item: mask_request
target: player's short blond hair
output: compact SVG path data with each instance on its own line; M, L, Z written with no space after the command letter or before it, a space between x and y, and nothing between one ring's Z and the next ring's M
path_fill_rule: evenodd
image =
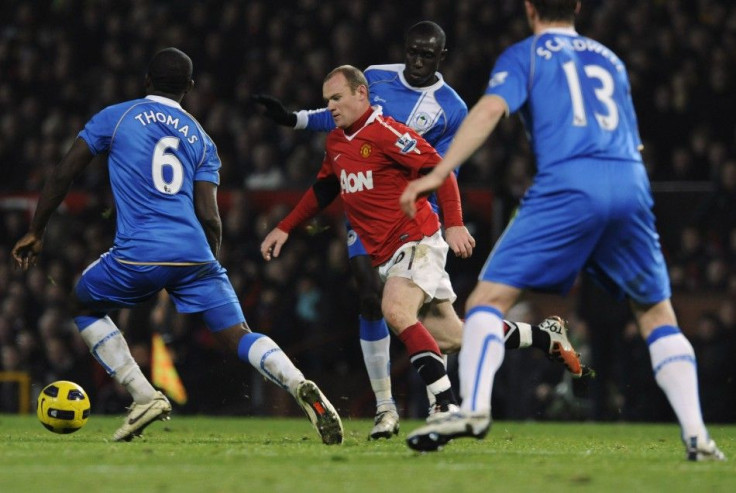
M361 85L365 86L367 92L369 92L367 79L361 70L351 65L343 65L334 69L327 74L323 82L325 83L339 73L344 76L353 95Z

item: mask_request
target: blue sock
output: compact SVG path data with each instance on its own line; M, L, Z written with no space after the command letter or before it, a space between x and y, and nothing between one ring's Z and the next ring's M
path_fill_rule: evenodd
M367 320L360 315L359 320L360 339L367 341L376 341L389 336L389 330L385 321L383 318L373 321Z

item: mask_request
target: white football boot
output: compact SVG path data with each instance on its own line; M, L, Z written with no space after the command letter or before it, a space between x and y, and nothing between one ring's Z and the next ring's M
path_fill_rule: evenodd
M429 406L428 415L425 422L430 423L434 421L440 420L451 414L459 412L460 410L459 406L455 404L450 403L442 405L436 403Z
M143 404L134 403L129 407L129 411L121 427L114 433L113 437L114 441L131 441L135 436L140 436L145 428L153 422L157 420L169 420L172 407L169 401L163 393L158 391L153 400L147 403Z
M558 316L550 316L542 321L538 327L550 336L550 345L547 356L551 360L557 361L563 364L573 377L578 378L584 375L584 367L580 361L579 355L573 347L567 336L567 325L565 320Z
M380 438L385 438L387 439L399 433L399 415L395 408L391 408L377 412L374 421L374 426L371 431L370 438L376 440Z
M705 440L701 440L696 436L692 436L688 440L684 440L686 445L686 458L690 461L726 461L726 458L722 451L718 448L713 440L709 438Z
M459 411L452 413L447 413L440 417L428 420L428 424L412 432L407 438L407 445L414 450L424 452L437 450L455 438L464 437L472 437L480 440L485 437L491 427L491 419L488 411L468 412Z

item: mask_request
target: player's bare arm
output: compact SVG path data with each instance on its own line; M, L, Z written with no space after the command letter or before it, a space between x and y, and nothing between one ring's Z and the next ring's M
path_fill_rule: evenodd
M402 194L400 201L401 208L409 217L413 217L416 212L415 203L418 196L432 191L438 188L449 174L469 158L483 143L490 135L500 120L507 112L506 103L499 97L485 95L474 106L459 128L449 149L443 160L428 174L410 183Z
M198 181L195 183L194 198L196 215L203 228L209 245L215 258L218 258L222 240L222 224L217 203L217 184L206 181Z
M71 148L54 169L51 175L45 183L40 195L36 210L31 222L28 233L19 240L12 249L12 255L17 267L24 270L36 264L39 255L42 249L43 235L49 220L51 216L65 198L73 182L84 170L91 161L93 156L86 142L82 138L77 138Z
M273 258L278 258L282 247L288 239L289 233L282 230L277 227L270 231L263 241L260 249L263 257L266 261L270 261Z

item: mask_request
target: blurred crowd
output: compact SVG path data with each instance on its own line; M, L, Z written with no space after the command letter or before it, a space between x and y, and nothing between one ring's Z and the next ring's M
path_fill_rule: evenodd
M321 107L321 80L330 69L345 62L358 66L403 62L403 31L415 22L430 18L446 29L449 51L441 73L470 106L480 97L494 60L505 47L529 34L521 0L351 1L290 0L280 2L223 0L168 2L145 0L5 0L0 7L0 371L29 371L35 390L54 379L72 379L92 393L95 412L119 412L128 400L91 358L68 315L64 300L78 273L112 244L114 214L103 157L75 185L78 201L51 221L41 264L24 275L12 269L8 251L25 230L36 194L87 119L106 105L141 96L147 60L160 48L176 45L194 59L196 87L183 102L216 142L222 162L224 244L221 258L239 294L250 326L275 338L308 374L333 391L339 408L355 415L371 415L373 406L357 339L357 302L347 263L340 215L325 215L295 234L280 260L264 265L257 250L262 237L289 209L280 202L254 203L252 198L262 192L306 189L322 160L324 135L277 127L248 100L255 93L273 94L292 109ZM606 44L620 56L629 70L648 170L656 191L663 243L676 293L715 296L718 308L695 313L695 326L683 328L696 346L706 418L736 422L734 397L736 393L734 353L736 328L736 6L725 0L656 0L652 2L584 0L577 30ZM541 353L514 352L505 364L493 403L497 418L670 419L666 406L646 396L658 395L642 342L635 335L627 309L582 280L576 291L579 307L567 314L580 347L601 367L596 382L572 382L552 368ZM115 315L143 368L150 363L150 333L163 332L191 398L182 411L222 413L280 413L262 380L218 349L197 319L175 315L164 297L143 307ZM472 261L448 261L461 306L493 239L530 182L535 168L520 121L511 117L463 168L459 176L461 188L480 187L493 193L494 215L468 209L467 220L480 245ZM406 414L420 414L423 393L410 378L398 342L394 344L396 385ZM0 412L12 412L18 407L15 384L0 381ZM537 321L548 315L530 304L519 307L519 317Z

